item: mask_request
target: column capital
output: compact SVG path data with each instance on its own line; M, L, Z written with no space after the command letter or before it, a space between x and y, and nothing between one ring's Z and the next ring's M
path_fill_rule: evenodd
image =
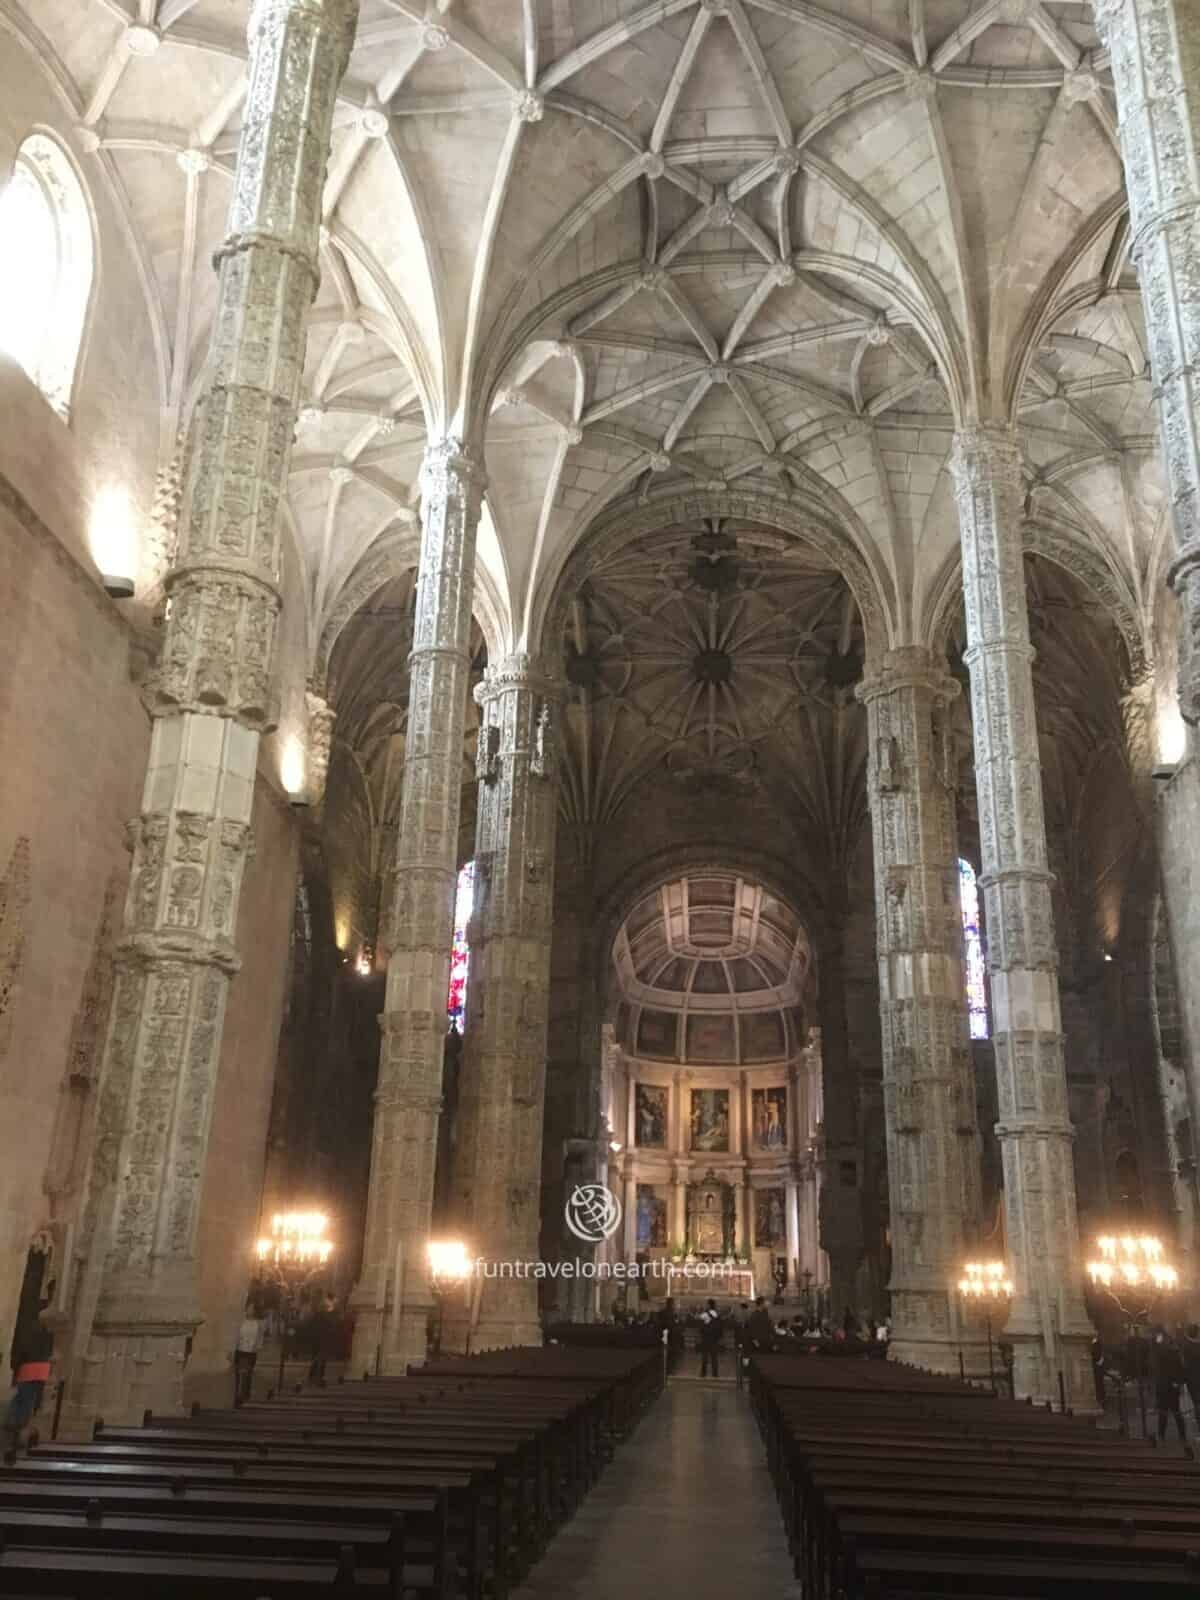
M455 494L465 497L480 497L486 487L486 476L482 464L461 438L455 435L447 435L428 445L423 456L420 471L420 484L423 497L445 498Z
M343 35L347 58L358 20L359 0L256 0L251 10L246 33L252 47L259 36L273 34L290 20L307 20L315 26L327 25L335 35L340 31ZM338 69L338 77L343 72L346 63L343 59Z
M522 652L517 652L501 658L486 668L483 680L474 689L474 698L481 707L506 693L524 691L557 703L565 696L565 685L553 672L543 657Z
M318 806L323 802L326 786L336 714L323 693L318 692L310 680L305 695L308 725L306 795L311 804Z
M1004 424L984 423L967 426L956 431L949 466L959 492L989 481L997 481L1019 485L1021 481L1022 456L1015 432Z
M952 702L960 694L960 686L932 650L924 645L899 646L885 653L877 662L873 671L864 676L855 689L856 699L865 704L896 691L906 689L923 689L944 703Z
M1111 50L1112 46L1112 31L1121 21L1129 0L1093 0L1092 8L1095 26L1105 48Z

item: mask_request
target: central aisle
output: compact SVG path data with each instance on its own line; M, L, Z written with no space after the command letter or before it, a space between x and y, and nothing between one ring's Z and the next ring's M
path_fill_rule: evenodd
M513 1600L622 1600L644 1595L668 1600L799 1600L801 1586L793 1580L781 1520L766 1467L765 1452L744 1391L683 1381L671 1385L607 1469L570 1524L560 1534Z

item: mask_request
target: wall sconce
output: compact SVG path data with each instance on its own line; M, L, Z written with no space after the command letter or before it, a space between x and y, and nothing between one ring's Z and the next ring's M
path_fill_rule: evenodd
M280 780L289 797L290 804L297 808L305 808L309 803L306 792L304 750L298 738L293 735L285 739L280 756Z

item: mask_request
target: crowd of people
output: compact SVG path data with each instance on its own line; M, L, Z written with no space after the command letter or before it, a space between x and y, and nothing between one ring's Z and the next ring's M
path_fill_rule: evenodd
M671 1297L658 1309L629 1313L618 1307L611 1315L616 1326L631 1328L654 1327L666 1335L669 1371L675 1371L689 1343L701 1356L701 1377L720 1377L721 1354L732 1345L740 1371L741 1356L753 1352L822 1351L844 1347L846 1353L886 1354L891 1325L868 1316L861 1318L849 1308L838 1323L801 1312L790 1317L773 1318L764 1297L758 1297L752 1306L748 1301L722 1310L712 1298L700 1309L679 1310Z
M1122 1407L1127 1403L1126 1386L1132 1383L1153 1390L1153 1408L1157 1415L1157 1437L1164 1441L1172 1421L1182 1442L1188 1440L1183 1398L1189 1399L1194 1427L1200 1432L1200 1324L1193 1322L1172 1332L1161 1323L1146 1334L1132 1332L1120 1340L1106 1344L1098 1335L1092 1342L1092 1363L1098 1404L1104 1409L1110 1388L1116 1386Z
M250 1396L257 1359L268 1339L278 1341L283 1357L294 1359L298 1356L308 1361L308 1382L323 1383L329 1362L348 1359L354 1322L346 1306L329 1291L319 1273L298 1281L279 1271L262 1273L252 1281L234 1347L235 1404L242 1405Z

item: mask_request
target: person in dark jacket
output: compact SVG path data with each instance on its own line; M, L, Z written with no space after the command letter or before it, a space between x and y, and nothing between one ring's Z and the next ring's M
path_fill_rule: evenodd
M750 1350L762 1353L768 1353L773 1349L774 1330L764 1297L758 1296L755 1302L755 1306L746 1327L745 1343Z
M1193 1322L1187 1326L1181 1345L1185 1381L1191 1400L1198 1428L1200 1425L1200 1324Z
M334 1296L326 1294L312 1317L310 1333L314 1353L308 1376L309 1383L325 1384L327 1362L338 1357L339 1327Z
M14 1390L4 1418L3 1430L11 1447L15 1447L24 1429L39 1409L50 1374L53 1351L53 1335L44 1320L50 1304L48 1300L41 1305L36 1323L21 1338L20 1346L13 1351Z
M705 1310L700 1314L699 1345L701 1356L701 1377L710 1376L709 1367L713 1378L719 1378L719 1355L723 1329L721 1319L714 1300L709 1298Z
M1152 1370L1155 1387L1155 1403L1158 1414L1157 1432L1159 1440L1164 1442L1169 1418L1174 1417L1181 1441L1186 1442L1186 1428L1181 1408L1181 1398L1184 1381L1184 1363L1180 1350L1164 1329L1160 1328L1156 1333L1152 1349Z

